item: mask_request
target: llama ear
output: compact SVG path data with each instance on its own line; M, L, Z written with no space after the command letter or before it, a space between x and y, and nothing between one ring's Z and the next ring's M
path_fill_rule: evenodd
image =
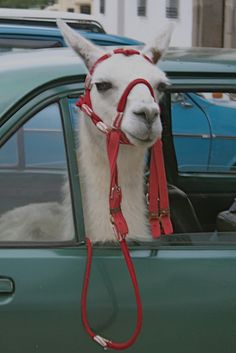
M169 46L172 34L174 27L173 23L171 23L167 25L167 26L158 36L143 48L142 53L146 55L152 59L153 63L156 64L165 53Z
M63 21L60 19L57 20L57 25L59 28L67 44L78 54L80 55L88 69L90 69L100 56L101 57L104 53L104 51L102 50L97 46L93 44L82 36L77 32L70 27Z

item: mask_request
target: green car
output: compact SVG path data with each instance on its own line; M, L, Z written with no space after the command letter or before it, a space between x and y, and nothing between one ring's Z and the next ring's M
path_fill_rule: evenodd
M76 157L76 147L79 142L75 138L75 133L79 128L78 112L74 102L83 91L86 70L83 63L68 49L48 49L18 54L7 54L0 57L0 298L0 353L91 353L100 352L102 348L88 338L81 322L80 300L86 261L85 228ZM198 105L193 111L191 103L181 98L194 94L207 100L234 107L236 99L236 51L217 49L169 50L160 66L168 74L171 84L165 91L162 99L163 137L164 154L169 185L169 194L174 234L151 242L130 244L130 253L135 265L141 293L143 308L143 326L140 336L128 352L137 353L233 353L236 349L235 327L236 323L236 278L236 230L233 210L227 211L234 201L236 194L236 170L210 168L202 170L202 161L190 159L201 149L204 158L204 147L212 148L217 139L223 140L217 154L234 147L236 136L232 128L232 136L211 136L199 130L198 120L202 119L203 106ZM88 317L94 331L118 341L127 339L132 335L136 318L136 307L132 288L120 249L114 244L94 245L94 259L88 299ZM63 240L63 230L55 224L53 241L39 236L34 240L16 241L17 235L3 228L5 213L30 204L60 203L62 186L69 175L70 183L71 216L74 220L74 228L71 232L71 239ZM192 133L184 131L172 132L172 127L181 116L177 111L183 111L186 124L192 124ZM180 151L186 154L194 168L182 168ZM179 149L178 143L180 136L191 148ZM221 117L220 124L227 123L227 113ZM45 217L52 217L49 212Z

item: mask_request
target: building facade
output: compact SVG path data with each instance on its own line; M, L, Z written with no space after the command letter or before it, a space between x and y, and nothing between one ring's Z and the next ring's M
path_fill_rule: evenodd
M195 46L236 48L236 0L93 0L92 14L102 23L107 32L131 37L146 42L156 34L168 21L175 21L175 29L171 43L172 46Z
M47 9L51 10L60 11L76 12L80 13L91 14L92 10L92 0L57 0L54 5L48 7Z
M236 48L236 0L194 0L193 15L193 40L192 42L193 46L216 47L232 48Z
M190 46L192 42L192 22L193 0L111 0L93 0L93 14L103 25L107 32L127 36L146 42L156 34L169 21L175 22L175 29L172 40L171 45L178 46Z

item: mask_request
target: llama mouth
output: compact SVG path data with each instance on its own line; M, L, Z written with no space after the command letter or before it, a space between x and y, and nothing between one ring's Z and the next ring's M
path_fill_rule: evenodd
M129 135L132 139L139 141L137 142L145 144L153 142L153 137L152 139L149 135L147 138L144 138L138 137L130 133L127 133L128 136L127 136L129 139Z

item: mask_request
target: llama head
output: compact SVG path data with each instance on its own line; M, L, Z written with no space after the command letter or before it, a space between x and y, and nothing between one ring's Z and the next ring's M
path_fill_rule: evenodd
M97 65L92 76L90 93L93 110L108 126L112 126L117 112L117 107L119 100L128 84L139 77L149 82L154 90L155 96L155 100L152 96L148 87L144 84L138 84L133 87L128 96L121 124L121 129L132 144L139 146L150 147L157 139L161 137L162 128L160 120L160 115L159 102L161 95L161 90L168 81L164 73L155 65L165 52L169 44L171 36L172 30L170 25L154 40L142 50L142 54L148 56L153 62L153 64L144 58L143 55L131 55L117 54L111 56ZM89 70L100 57L107 53L99 47L94 45L68 26L62 21L58 19L58 25L66 41L81 57Z

